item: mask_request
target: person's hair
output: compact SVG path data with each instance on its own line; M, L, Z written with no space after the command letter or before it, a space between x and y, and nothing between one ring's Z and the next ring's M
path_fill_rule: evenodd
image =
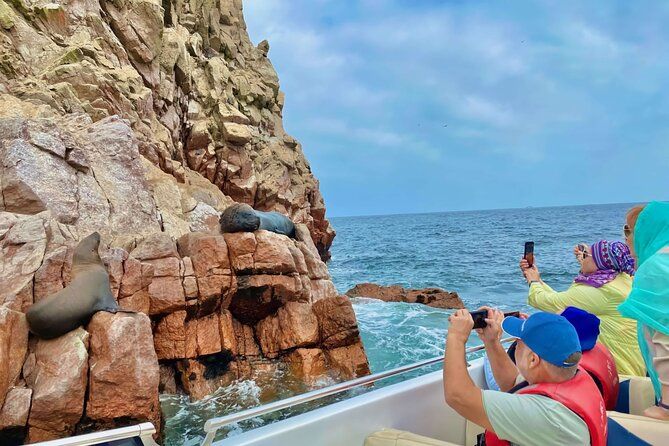
M626 215L626 219L632 230L635 226L640 213L642 212L645 207L645 205L638 205L633 207L628 211Z
M546 362L546 364L549 369L551 374L562 381L566 381L574 377L578 369L578 364L581 360L582 354L581 352L575 352L568 357L565 362L569 363L573 363L575 365L568 367L559 367L552 364Z

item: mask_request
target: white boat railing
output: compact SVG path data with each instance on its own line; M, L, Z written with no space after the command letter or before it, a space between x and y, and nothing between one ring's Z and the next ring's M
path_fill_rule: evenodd
M158 446L151 436L156 433L156 428L149 422L136 425L130 426L104 431L95 432L87 434L37 443L33 446L92 446L113 441L125 440L134 438L138 438L143 446Z
M211 446L219 428L232 423L243 421L274 412L297 405L313 401L348 390L376 382L383 379L399 375L416 369L441 362L445 359L441 356L382 372L347 381L281 400L220 417L207 420L203 428L206 434L201 446ZM467 354L484 350L483 344L466 349ZM515 337L508 337L501 340L503 344L515 341Z

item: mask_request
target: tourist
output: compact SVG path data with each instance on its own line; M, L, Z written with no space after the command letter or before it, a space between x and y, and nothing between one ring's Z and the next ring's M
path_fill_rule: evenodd
M580 265L580 272L570 287L564 291L558 293L542 280L536 262L530 267L525 259L521 260L520 267L529 285L528 303L537 309L555 313L560 313L570 306L582 309L597 316L601 322L599 341L607 347L615 359L618 372L623 375L646 376L646 371L636 337L636 321L622 317L617 307L627 298L632 286L632 277L634 273L634 260L629 248L622 242L601 240L590 246L582 245L575 247L574 253Z
M644 209L634 208L628 213L627 224L630 245L637 260L638 267L632 289L628 298L619 308L623 316L638 320L638 337L647 369L653 384L658 404L644 411L646 416L669 421L669 203L651 202Z
M482 330L481 335L500 387L505 388L521 374L526 381L507 393L477 388L468 373L464 348L474 323L468 310L458 310L449 318L450 324L447 336L443 375L445 401L463 417L485 428L486 446L507 444L522 445L536 444L539 438L542 445L589 445L602 446L606 444L606 414L603 400L594 382L587 373L577 369L581 355L579 339L573 326L562 316L544 312L535 313L525 320L509 316L500 324L502 316L500 312L490 310L487 327ZM517 369L500 343L502 324L505 332L519 338L516 354Z

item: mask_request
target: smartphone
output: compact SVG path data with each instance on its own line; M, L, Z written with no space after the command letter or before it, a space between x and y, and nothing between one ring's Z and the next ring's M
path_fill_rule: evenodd
M484 328L488 325L487 324L485 320L487 318L488 314L488 310L483 309L485 310L479 310L470 312L470 314L474 322L473 330L474 329Z
M485 320L488 315L488 310L479 310L470 312L471 317L474 321L473 329L484 328L487 326L487 322ZM505 312L504 317L512 316L515 317L520 317L520 311L514 311L512 312Z
M530 267L532 267L534 262L534 242L530 241L526 242L525 241L524 250L524 258L528 263Z

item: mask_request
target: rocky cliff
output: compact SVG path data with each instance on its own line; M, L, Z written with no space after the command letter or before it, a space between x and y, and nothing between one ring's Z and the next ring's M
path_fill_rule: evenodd
M256 370L286 367L306 382L326 373L340 379L370 373L350 301L336 293L323 260L334 237L318 187L298 142L283 131L281 116L283 98L276 74L267 58L268 42L253 47L245 30L240 0L60 0L0 0L0 284L0 439L2 443L43 440L148 420L160 425L159 391L183 392L197 399L239 378L250 377ZM97 313L89 324L51 341L40 340L29 334L24 313L32 304L69 284L73 246L92 231L100 231L105 247L100 250L110 274L112 290L120 305L137 313ZM297 240L265 231L220 235L217 223L220 212L234 202L245 202L258 209L282 211L297 223Z

